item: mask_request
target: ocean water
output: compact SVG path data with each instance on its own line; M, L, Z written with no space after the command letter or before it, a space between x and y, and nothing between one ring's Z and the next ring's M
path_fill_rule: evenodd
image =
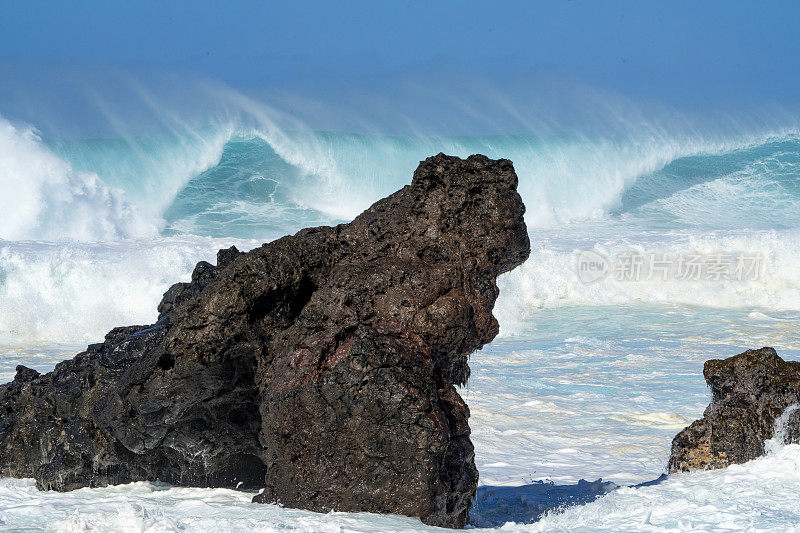
M0 380L10 380L18 363L46 371L119 325L153 322L162 292L175 281L187 280L196 261L213 260L217 249L234 244L243 251L306 226L343 222L408 182L419 160L439 152L463 156L475 153L512 159L518 174L533 248L528 262L499 280L501 295L495 311L502 328L497 340L471 356L472 378L460 391L470 407L480 486L473 513L473 527L523 531L800 530L796 499L800 483L800 445L772 446L768 456L725 470L674 475L662 480L673 435L702 414L710 396L702 378L702 362L769 344L785 358L800 358L800 130L791 126L716 128L648 128L565 134L469 136L386 135L277 129L273 124L219 125L147 135L87 139L43 137L33 126L0 119ZM37 492L31 479L0 479L0 527L10 529L156 531L201 530L430 531L413 518L345 513L321 514L248 503L253 495L229 490L180 488L144 483L59 494Z

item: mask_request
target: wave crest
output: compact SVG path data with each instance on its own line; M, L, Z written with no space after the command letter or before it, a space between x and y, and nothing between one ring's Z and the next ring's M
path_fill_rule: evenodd
M85 240L112 240L154 236L158 228L126 200L123 191L108 186L94 173L75 171L70 164L57 156L45 147L32 127L21 129L0 117L0 211L4 215L0 223L0 238L11 240L54 240L66 238Z

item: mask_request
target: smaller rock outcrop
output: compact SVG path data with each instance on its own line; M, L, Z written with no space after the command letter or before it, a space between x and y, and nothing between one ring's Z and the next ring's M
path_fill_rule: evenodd
M780 421L784 442L797 442L800 435L800 411L791 408L800 401L800 362L784 361L773 348L765 347L757 350L751 350L723 360L708 360L704 366L704 376L712 392L712 400L702 418L692 423L674 438L668 466L670 472L724 468L732 464L743 463L763 455L765 451L765 443L775 435L776 421L783 415Z

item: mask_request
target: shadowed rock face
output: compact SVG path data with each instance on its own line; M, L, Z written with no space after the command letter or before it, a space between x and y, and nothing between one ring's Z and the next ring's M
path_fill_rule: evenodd
M712 392L712 400L701 419L694 422L674 437L669 465L669 472L722 468L731 464L742 463L763 455L765 442L773 437L777 420L787 409L800 401L800 363L782 360L772 348L765 347L758 350L749 350L741 354L722 360L710 360L705 363L704 376ZM787 411L785 438L786 442L798 442L800 423L800 411L792 412Z
M316 510L388 512L420 517L429 524L462 528L478 483L466 406L453 385L465 383L469 375L467 356L495 337L499 327L491 312L498 294L496 277L526 260L530 248L512 162L473 156L465 160L440 154L421 163L410 185L373 205L348 225L307 229L243 254L233 248L219 252L217 266L199 262L189 283L177 283L164 295L157 324L114 329L99 343L44 375L20 366L13 382L0 388L0 464L5 475L36 478L39 488L61 490L145 480L159 480L180 485L265 489L254 500Z

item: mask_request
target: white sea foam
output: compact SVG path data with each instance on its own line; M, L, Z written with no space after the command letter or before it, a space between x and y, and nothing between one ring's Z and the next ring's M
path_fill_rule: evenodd
M20 362L44 370L117 325L153 322L161 294L171 283L188 278L195 263L234 243L243 250L260 243L233 237L274 235L298 226L344 220L406 183L418 160L440 151L463 156L478 152L515 161L533 245L531 259L498 282L502 291L496 309L503 337L471 358L472 378L461 392L471 408L476 460L483 484L512 486L545 479L569 487L582 478L611 480L621 485L651 480L663 472L673 433L701 414L709 398L701 373L704 359L731 355L751 346L774 345L783 356L797 355L796 327L800 287L796 176L797 131L773 129L765 133L667 128L642 118L606 134L475 137L402 137L314 133L300 124L288 129L270 107L229 92L221 98L235 111L208 132L182 126L180 118L169 120L172 137L144 139L125 134L120 142L46 144L30 129L0 120L0 210L10 214L0 224L0 375L9 379ZM319 514L248 503L252 495L223 490L171 488L145 483L64 493L38 493L31 480L0 480L0 520L4 527L73 531L95 529L133 531L221 530L408 531L431 530L414 519L364 514ZM800 523L795 507L800 481L800 447L775 445L767 457L722 471L680 474L654 486L620 489L590 504L550 514L536 524L508 524L507 530L790 529ZM576 274L576 259L583 249L607 257L631 251L666 254L735 252L758 253L764 260L759 277L738 282L649 278L622 282L612 275L584 284ZM277 164L254 170L223 154L236 141L255 138L268 143ZM262 195L225 196L232 179L252 182L255 175L273 185ZM177 194L184 209L173 221L181 236L158 235ZM196 196L185 185L199 173L211 186ZM191 234L226 235L218 240ZM71 345L46 350L53 342Z
M797 410L800 409L800 404L795 403L785 408L781 415L774 421L774 429L772 438L765 443L765 452L768 454L773 454L780 453L781 449L786 445L788 425L792 417Z
M261 242L236 239L211 239L195 237L165 237L139 241L122 241L102 243L72 242L22 242L0 241L0 345L25 346L57 343L76 344L99 341L111 327L137 323L152 323L157 317L156 306L165 290L175 282L188 279L197 261L204 260L214 263L217 250L234 244L246 251Z
M796 531L800 531L800 514L797 509L796 495L800 489L800 444L788 445L773 453L742 465L734 465L722 470L703 471L673 475L657 485L637 488L621 488L591 503L571 508L561 513L552 513L533 525L508 527L508 531L574 531L578 532L621 531Z
M580 229L545 235L541 233L532 233L532 254L525 263L499 280L501 292L495 312L500 322L502 335L512 335L524 332L524 318L545 309L559 307L632 303L683 304L724 308L761 308L771 310L800 310L800 271L796 266L800 251L800 233L796 230L768 231L729 231L701 232L688 230L659 233L643 231L631 232L630 228L611 225L603 230L594 229L594 233L582 233ZM615 256L635 253L673 258L701 255L705 257L736 256L749 257L751 263L760 269L760 273L751 277L715 279L704 274L699 277L649 275L644 266L636 279L631 280L610 269L603 278L587 283L579 277L578 260L581 252L588 249L607 259L611 265Z
M55 155L44 146L34 130L28 127L18 127L0 117L0 214L0 239L56 239L69 238L89 240L110 240L151 236L157 234L157 226L126 201L124 194L121 190L109 187L93 173L76 172L70 164Z
M343 531L360 532L393 531L404 532L437 531L412 518L364 513L338 513L322 514L249 503L252 495L223 489L185 489L138 483L103 489L83 489L69 493L39 493L32 480L1 480L0 485L0 517L7 528L73 532L78 531L163 532L172 531ZM509 532L558 531L594 532L601 531L706 531L711 532L746 531L800 531L800 514L797 510L796 495L800 487L800 445L789 445L775 454L722 470L677 474L654 486L617 489L593 502L552 513L531 524L507 522L500 530Z
M580 478L610 480L624 486L657 478L664 470L676 426L699 416L710 399L701 374L703 360L735 353L742 342L760 342L765 335L771 337L785 358L799 353L794 333L776 331L774 320L740 322L741 314L674 308L669 315L661 306L575 309L536 320L534 339L499 341L472 357L473 378L461 391L471 409L472 436L482 485L511 487L548 479L569 495ZM723 470L677 474L654 486L618 489L592 503L565 508L553 504L545 484L538 493L521 492L508 509L483 505L479 513L518 517L527 507L538 511L529 517L532 521L548 508L551 512L534 524L522 519L502 526L504 531L677 531L786 530L797 524L796 495L800 487L800 445L779 446L771 455ZM178 488L146 483L60 493L36 491L33 480L0 480L0 519L4 528L67 531L288 531L436 531L413 518L362 513L317 513L249 503L253 494L221 489ZM3 355L0 372L7 374L18 360Z

